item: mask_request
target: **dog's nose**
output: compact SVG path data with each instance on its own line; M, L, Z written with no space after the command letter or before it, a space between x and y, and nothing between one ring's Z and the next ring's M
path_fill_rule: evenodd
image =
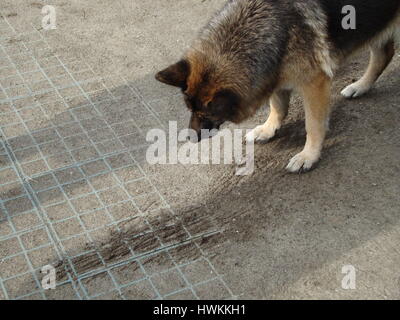
M192 130L194 130L195 134L191 135L188 136L187 139L192 142L199 142L202 140L207 139L213 137L220 128L223 123L224 122L215 122L208 120L201 120L203 121L199 121L195 122L191 121L189 127Z
M211 130L205 129L204 129L197 131L193 131L192 133L187 136L187 141L189 141L193 143L197 143L201 141L202 140L210 138L213 136L213 132Z
M187 139L187 140L192 142L195 143L199 142L202 140L208 139L211 138L216 135L218 131L220 126L218 126L218 127L210 129L203 129L194 133L194 134L188 136Z

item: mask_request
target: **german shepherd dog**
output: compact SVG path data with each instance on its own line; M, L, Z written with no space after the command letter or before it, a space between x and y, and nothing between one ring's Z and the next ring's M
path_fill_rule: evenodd
M180 61L159 72L155 78L161 82L181 88L187 106L191 112L190 128L196 131L201 140L201 129L217 129L226 121L239 123L249 117L269 99L270 114L265 124L257 127L246 136L247 141L267 141L273 137L287 115L291 93L295 91L301 95L304 102L307 137L304 149L290 160L286 170L293 172L303 172L312 169L319 160L328 125L330 110L331 81L337 69L349 56L363 48L370 47L370 63L363 77L343 90L341 94L347 98L358 98L370 89L394 56L395 42L400 33L400 0L230 0L207 24ZM344 28L343 21L346 16L344 8L349 5L354 9L355 28Z

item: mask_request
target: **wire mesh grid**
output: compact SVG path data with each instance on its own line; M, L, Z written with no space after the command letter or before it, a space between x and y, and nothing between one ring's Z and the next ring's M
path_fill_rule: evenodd
M3 57L0 62L0 102L4 111L0 124L1 141L0 152L3 159L0 175L13 176L0 186L5 189L0 198L1 223L10 229L0 234L0 263L24 265L9 274L1 274L0 287L5 299L53 298L53 293L42 289L40 270L43 265L64 259L67 277L57 286L70 289L71 295L62 296L80 299L116 298L123 299L137 298L166 299L182 296L186 298L204 298L197 288L215 288L225 293L221 297L234 299L234 295L196 240L219 234L220 230L214 221L210 222L211 228L199 234L192 234L171 207L151 179L151 175L135 157L133 151L146 147L145 131L152 127L166 128L163 122L137 89L121 76L116 82L124 84L116 88L107 83L116 77L99 77L83 59L56 57L43 35L32 27L32 33L18 34L3 15L0 48ZM130 251L118 261L107 261L98 248L94 247L83 252L76 252L76 243L95 243L98 235L109 235L105 230L120 232L134 219L141 219L144 228L134 235L138 243L147 236L153 237L158 244L140 251L124 240ZM172 218L164 227L181 227L179 239L164 239L156 223L148 218L152 214L169 214ZM191 245L200 254L190 261L178 261L173 254L175 249ZM74 261L89 255L97 256L99 263L96 268L78 271ZM162 256L166 262L164 270L154 270L154 258ZM120 208L132 208L128 216L114 214ZM130 184L144 186L138 189L129 189ZM109 105L125 105L116 111ZM23 283L24 291L14 290Z

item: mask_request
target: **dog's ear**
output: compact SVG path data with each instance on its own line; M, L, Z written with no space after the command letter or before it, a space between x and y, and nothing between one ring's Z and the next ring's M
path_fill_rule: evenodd
M156 75L156 79L161 82L173 86L178 87L184 90L188 89L187 88L187 79L190 72L190 68L189 63L185 60L180 60L180 61L157 73Z

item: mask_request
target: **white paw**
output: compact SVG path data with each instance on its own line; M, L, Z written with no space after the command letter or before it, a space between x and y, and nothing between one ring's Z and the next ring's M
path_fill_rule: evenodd
M319 160L320 157L319 154L311 154L304 151L302 151L302 152L293 157L286 168L289 172L294 173L305 172L310 171L313 167Z
M370 86L359 81L347 86L343 91L342 89L341 93L345 98L350 99L359 97L363 95L368 92L371 88Z
M266 142L272 138L273 138L277 129L277 128L268 127L265 125L262 125L258 126L247 134L246 137L246 141L250 143L257 142Z

